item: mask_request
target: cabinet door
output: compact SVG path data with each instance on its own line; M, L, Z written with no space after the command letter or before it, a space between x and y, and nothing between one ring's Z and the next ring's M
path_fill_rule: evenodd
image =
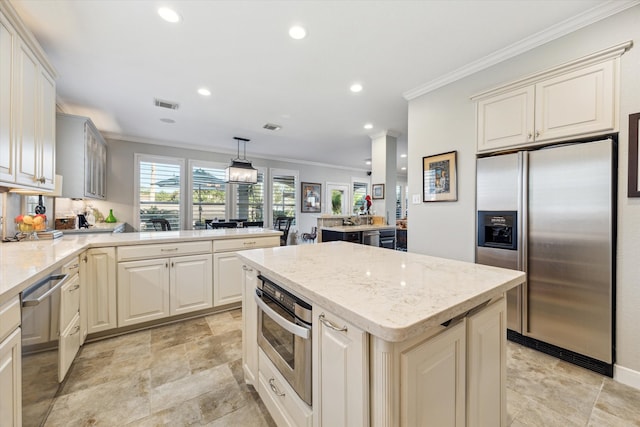
M16 65L14 69L15 88L15 96L13 113L14 117L14 134L16 146L16 182L23 185L35 186L38 178L37 150L37 133L38 97L39 65L29 48L25 44L18 40L15 59Z
M2 426L21 427L22 423L22 402L21 379L21 331L18 327L10 336L0 343L0 394L2 397L0 400L0 422Z
M88 333L100 332L117 327L116 292L116 273L115 248L112 247L108 248L92 248L87 251L87 273L86 275L87 295Z
M317 327L316 337L313 347L317 353L313 367L317 366L317 378L314 382L314 409L315 425L320 426L334 427L369 426L369 420L369 366L367 333L319 307L314 306L314 323Z
M96 161L96 168L94 172L95 176L94 177L96 192L96 197L102 199L106 198L106 179L107 165L106 167L107 159L107 150L105 142L100 142L97 144Z
M80 299L80 307L79 311L80 315L80 344L83 345L86 339L88 332L88 314L87 293L88 287L87 283L88 271L88 256L86 251L79 256L80 262L79 269Z
M65 330L73 319L79 312L80 300L80 290L79 275L75 274L61 287L60 294L61 294L60 301L60 331Z
M15 31L12 26L8 23L2 14L0 14L0 181L8 182L10 183L15 181L15 174L14 161L15 147L12 134L13 130L12 116L11 112L12 106L12 97L14 92L12 79L14 63L13 53L16 42L16 36Z
M55 119L55 109L56 87L54 79L41 67L39 69L38 125L37 133L38 141L37 163L38 165L38 187L43 189L53 190L55 185Z
M58 356L58 382L62 382L64 379L72 363L80 348L80 320L79 315L77 312L76 315L69 324L68 327L61 331L59 343Z
M213 304L215 307L226 304L240 302L242 297L242 264L237 257L235 252L226 252L224 253L218 253L214 254Z
M257 388L258 360L257 325L258 321L257 304L255 303L254 296L257 285L257 272L252 268L244 265L242 266L243 286L242 317L243 319L243 365L245 378L246 382Z
M84 180L85 178L85 196L90 197L95 197L96 193L95 182L95 175L97 152L97 140L94 131L87 121L84 126L85 130L85 173Z
M534 117L534 86L528 86L493 97L478 101L477 122L477 152L490 151L525 144L533 141Z
M124 262L118 263L117 292L118 327L122 327L165 317L169 315L169 258L138 261Z
M202 255L197 255L178 257L170 259L170 314L172 315L184 313L212 307L213 302L212 299L213 290L212 281L212 254L204 254Z
M447 330L400 355L400 376L401 390L400 394L401 426L465 426L465 363L466 320L464 320L446 329Z
M535 118L536 142L599 133L614 130L616 125L615 91L615 67L616 61L612 60L607 62L595 65L540 82L536 86L536 111Z
M467 426L506 426L506 420L506 334L505 299L500 299L480 312L468 318L467 358L468 362Z

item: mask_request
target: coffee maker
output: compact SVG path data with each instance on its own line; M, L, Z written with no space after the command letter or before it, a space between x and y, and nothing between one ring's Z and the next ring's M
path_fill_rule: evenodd
M78 219L78 228L81 229L83 228L88 229L90 225L86 218L84 214L79 214L77 215Z

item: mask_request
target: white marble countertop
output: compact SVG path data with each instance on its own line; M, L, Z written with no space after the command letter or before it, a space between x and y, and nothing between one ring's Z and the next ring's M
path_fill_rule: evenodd
M76 234L99 233L110 233L115 231L120 232L124 231L125 223L119 222L121 223L97 223L89 228L75 229L69 229L59 230L66 234Z
M404 341L471 309L499 295L525 281L525 273L517 271L369 246L340 242L330 242L312 245L301 245L243 251L237 254L242 260L273 281L313 304L317 304L375 336L391 342Z
M353 232L366 231L388 229L396 229L396 225L355 225L351 226L324 226L319 230L327 230L339 232Z
M238 238L270 236L280 236L283 232L275 230L249 227L249 228L204 230L190 230L157 232L82 234L66 235L58 239L14 242L0 244L0 304L14 297L27 287L63 265L74 256L89 248L160 243L173 243L183 241L231 239Z

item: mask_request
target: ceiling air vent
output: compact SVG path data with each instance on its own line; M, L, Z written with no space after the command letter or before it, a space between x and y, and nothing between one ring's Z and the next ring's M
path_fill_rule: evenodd
M161 100L156 98L154 101L155 102L155 106L169 109L176 110L179 108L179 104L177 102L173 102L164 100Z
M273 131L276 131L281 129L281 126L276 124L268 123L263 126L264 130L265 129Z

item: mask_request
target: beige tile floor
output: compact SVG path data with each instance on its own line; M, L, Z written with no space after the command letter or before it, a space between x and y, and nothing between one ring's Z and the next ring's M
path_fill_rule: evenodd
M217 426L275 426L254 389L243 383L241 363L241 311L235 310L210 316L134 333L85 345L74 364L60 394L56 400L44 426L181 426L194 425ZM532 426L541 427L600 426L604 427L640 426L640 391L618 384L610 379L509 342L507 386L508 422L512 427Z

